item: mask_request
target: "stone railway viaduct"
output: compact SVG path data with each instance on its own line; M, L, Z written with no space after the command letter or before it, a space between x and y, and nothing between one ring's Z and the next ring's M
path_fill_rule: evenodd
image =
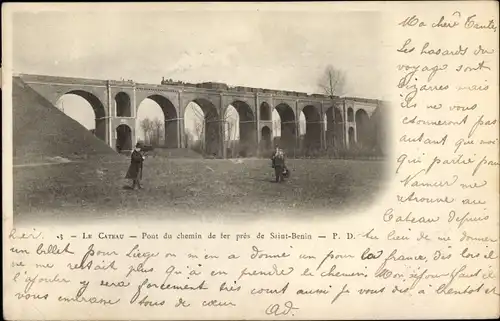
M15 75L54 105L64 94L76 94L87 100L94 109L96 120L95 135L106 142L114 150L118 143L124 150L131 149L136 142L136 121L137 111L141 102L147 98L154 100L162 108L165 118L165 136L166 148L185 148L184 112L189 102L194 102L200 106L205 116L205 145L208 153L222 157L226 156L224 137L224 116L230 104L238 111L240 124L240 149L254 155L260 151L271 148L274 135L271 117L274 108L279 113L281 120L281 132L280 145L287 150L295 148L300 144L299 129L299 116L302 111L306 119L306 131L302 145L316 149L325 149L329 146L342 146L348 148L358 144L379 144L385 130L381 115L386 115L387 104L382 101L362 98L330 97L323 95L245 87L230 87L224 84L216 83L189 84L168 82L160 85L136 83L132 81L104 80L21 74ZM325 117L327 124L326 130L324 125Z

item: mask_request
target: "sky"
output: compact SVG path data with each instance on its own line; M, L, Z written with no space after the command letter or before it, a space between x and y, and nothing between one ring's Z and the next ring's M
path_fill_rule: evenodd
M15 13L13 19L13 72L104 79L131 79L137 82L160 84L162 77L194 83L206 81L224 82L230 85L290 90L311 93L319 93L318 81L328 64L346 73L344 95L349 96L384 99L382 84L383 70L379 49L383 44L381 15L375 12L358 12L237 10L211 11L194 10L184 11L161 10L128 12L102 10L91 12L44 11L36 13ZM63 97L65 112L89 128L94 126L92 110L77 98L68 95ZM139 105L138 118L148 118L162 117L158 106L150 100ZM191 126L195 113L187 111L185 116L187 129Z

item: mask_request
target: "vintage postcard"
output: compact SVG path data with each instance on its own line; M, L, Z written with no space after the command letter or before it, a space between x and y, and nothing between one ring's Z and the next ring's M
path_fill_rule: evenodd
M2 6L3 232L3 307L6 320L261 320L498 318L500 307L499 261L499 38L498 2L491 1L395 2L168 3L9 3Z

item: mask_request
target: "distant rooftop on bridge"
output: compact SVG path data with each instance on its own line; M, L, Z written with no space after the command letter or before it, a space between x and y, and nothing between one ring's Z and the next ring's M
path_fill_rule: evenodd
M262 88L251 87L243 86L234 86L228 85L224 83L214 82L190 83L180 81L164 80L160 83L163 85L200 88L216 90L229 91L233 91L251 93L261 93L278 94L292 96L312 97L321 98L330 98L328 96L320 94L309 94L302 92L293 91ZM339 98L338 95L334 97Z

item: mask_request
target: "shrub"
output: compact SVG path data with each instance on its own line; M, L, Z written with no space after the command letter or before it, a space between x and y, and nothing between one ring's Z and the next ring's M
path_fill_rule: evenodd
M193 142L190 147L192 150L198 153L203 155L204 153L204 149L201 141L199 140L194 142Z

